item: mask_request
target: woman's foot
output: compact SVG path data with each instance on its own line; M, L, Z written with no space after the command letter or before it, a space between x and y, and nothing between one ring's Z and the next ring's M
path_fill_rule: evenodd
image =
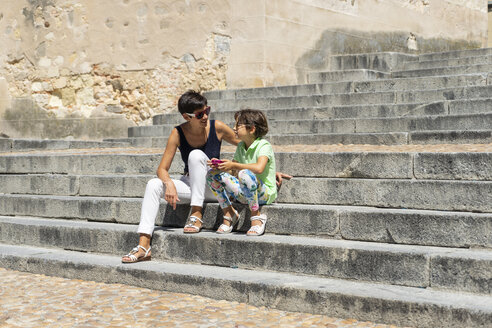
M201 231L203 222L202 217L202 207L197 206L193 206L192 205L190 214L191 213L185 226L183 232L186 233L197 233Z
M203 222L201 218L197 217L198 216L191 215L188 220L188 222L185 226L183 232L186 233L197 233L201 231L202 226Z
M150 261L151 259L151 249L150 245L147 249L140 245L139 245L134 248L126 255L122 257L122 263L134 263L144 261Z

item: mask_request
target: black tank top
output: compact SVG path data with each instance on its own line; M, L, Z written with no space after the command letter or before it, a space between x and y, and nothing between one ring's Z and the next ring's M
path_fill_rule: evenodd
M209 158L220 158L220 152L221 142L218 138L216 133L215 124L215 120L210 120L210 125L209 134L206 142L203 146L199 147L194 147L190 146L186 139L181 126L176 126L180 139L180 146L178 147L180 151L182 159L185 165L185 174L188 173L188 158L191 151L195 149L199 149L203 151Z

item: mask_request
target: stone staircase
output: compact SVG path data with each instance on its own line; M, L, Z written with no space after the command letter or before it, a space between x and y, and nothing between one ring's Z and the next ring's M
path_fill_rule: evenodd
M174 210L162 203L153 242L153 261L129 265L120 264L121 257L136 244L141 201L146 181L154 176L162 151L66 150L28 152L9 151L0 157L0 266L18 270L82 279L130 284L149 288L188 293L270 307L416 327L492 327L492 152L407 152L276 152L278 170L296 176L281 188L277 202L262 209L269 219L265 236L256 238L239 233L223 236L212 232L221 222L218 204L207 204L204 213L206 230L196 235L184 235L182 230L189 208L183 205ZM351 70L366 81L321 80L306 85L207 92L216 118L231 124L234 111L245 106L264 109L270 120L272 139L276 144L369 143L380 145L451 142L458 143L491 143L492 87L490 70L465 74L461 67L484 66L491 49L415 56L396 54L375 54L333 57L331 67L334 77ZM180 122L179 114L154 116L154 126L129 129L129 139L117 141L140 146L162 146L170 128ZM431 69L439 73L416 78L401 76L413 71ZM241 206L240 233L248 229L248 211ZM184 168L177 157L171 168L171 174L179 174ZM331 78L331 74L313 73L308 80ZM457 73L439 77L442 67ZM224 153L222 157L231 158L233 153Z
M301 144L364 144L387 145L401 144L492 143L492 49L477 50L413 56L392 53L336 56L331 59L331 72L311 73L308 78L310 84L248 89L218 91L205 93L213 110L211 116L232 125L234 112L242 108L255 108L264 110L268 115L271 129L268 138L276 145ZM129 128L127 142L140 146L157 147L164 144L172 128L182 120L178 113L154 116L152 126Z

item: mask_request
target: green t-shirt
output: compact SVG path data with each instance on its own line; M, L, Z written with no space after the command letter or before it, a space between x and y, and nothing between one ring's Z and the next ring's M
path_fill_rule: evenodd
M268 199L267 204L271 204L277 197L276 179L276 167L273 149L270 143L266 140L258 137L250 146L247 150L243 141L238 144L234 157L234 160L240 163L247 164L257 163L259 157L264 156L268 157L268 162L263 172L256 175L265 185L269 196Z

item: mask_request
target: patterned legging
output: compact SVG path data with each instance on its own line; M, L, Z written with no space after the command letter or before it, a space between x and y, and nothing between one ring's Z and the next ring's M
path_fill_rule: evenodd
M244 204L248 204L250 209L254 211L258 210L260 205L266 204L269 196L265 184L251 171L247 169L239 171L237 178L231 174L212 169L207 172L207 183L210 187L213 193L217 198L221 208L226 208L231 205L230 197L234 197L238 201Z

